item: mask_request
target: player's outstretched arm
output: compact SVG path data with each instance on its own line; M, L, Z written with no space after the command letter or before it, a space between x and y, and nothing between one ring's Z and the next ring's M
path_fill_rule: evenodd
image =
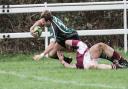
M53 42L51 42L48 46L45 50L43 50L45 51L37 55L34 55L33 59L37 61L44 57L48 57L48 53L53 49L55 43Z
M76 65L74 64L68 64L68 63L64 61L64 57L63 52L59 51L57 51L57 55L59 59L60 63L64 65L64 67L69 68L76 68Z
M38 26L44 27L44 24L42 19L38 20L30 27L30 32L33 37L36 37L37 34L35 33L34 29L37 25Z

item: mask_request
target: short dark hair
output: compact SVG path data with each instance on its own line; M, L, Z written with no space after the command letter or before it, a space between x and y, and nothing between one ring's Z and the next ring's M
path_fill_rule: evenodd
M45 10L45 11L41 13L41 18L43 18L47 21L50 20L48 21L52 21L53 18L51 12L47 10Z

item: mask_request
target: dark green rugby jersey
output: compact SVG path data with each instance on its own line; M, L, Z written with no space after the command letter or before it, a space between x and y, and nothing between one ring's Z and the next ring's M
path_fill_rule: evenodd
M66 27L63 22L59 19L57 17L53 16L53 18L50 28L49 26L50 33L53 33L52 36L54 35L54 38L57 39L65 39L72 36L74 32L75 33L77 32L73 29Z
M55 38L55 35L51 27L48 27L48 31L50 32L50 38Z

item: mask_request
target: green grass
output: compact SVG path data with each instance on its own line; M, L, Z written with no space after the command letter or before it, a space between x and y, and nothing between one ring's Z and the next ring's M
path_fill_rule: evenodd
M44 60L39 60L41 61L36 62L32 60L32 54L27 55L23 54L19 54L15 55L0 55L0 89L128 89L128 69L112 70L85 70L71 69L67 69L62 66L59 62L58 60L50 59L45 58Z

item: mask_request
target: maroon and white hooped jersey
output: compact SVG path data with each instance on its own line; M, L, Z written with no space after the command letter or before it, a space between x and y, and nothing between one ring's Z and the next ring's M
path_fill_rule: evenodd
M72 46L75 46L79 48L77 48L76 61L77 59L76 67L82 69L84 69L86 66L91 60L89 51L87 45L81 41L77 40L72 40Z

